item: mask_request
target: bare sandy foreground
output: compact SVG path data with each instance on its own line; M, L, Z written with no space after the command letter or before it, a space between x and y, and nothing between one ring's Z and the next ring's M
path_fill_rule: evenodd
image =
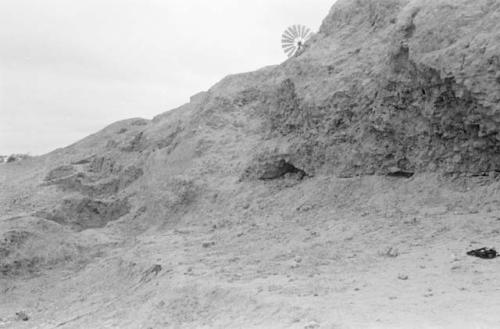
M337 0L318 31L298 54L282 63L253 72L230 75L205 92L193 96L189 103L148 120L135 118L117 122L76 143L42 156L0 164L0 328L300 328L437 328L500 329L500 260L471 257L466 252L483 247L500 247L500 2L495 0Z
M23 277L2 279L1 315L3 328L358 328L495 328L500 320L497 310L500 305L499 260L485 260L465 255L468 250L498 243L500 211L495 207L497 183L478 187L477 182L467 183L476 187L468 192L464 182L437 182L434 177L419 177L408 180L373 178L348 179L315 178L278 191L273 184L255 187L250 191L241 191L230 208L210 206L175 223L165 223L129 240L112 242L96 247L91 256L65 266ZM19 321L14 314L22 309L30 316L28 322ZM112 234L112 229L100 233L87 231L87 239L92 239L94 234Z

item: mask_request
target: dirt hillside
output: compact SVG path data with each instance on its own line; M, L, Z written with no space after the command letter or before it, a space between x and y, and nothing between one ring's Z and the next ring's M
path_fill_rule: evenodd
M0 165L0 328L453 328L498 328L500 324L500 258L487 260L465 255L471 249L500 246L500 0L338 0L304 51L281 64L248 73L229 76L208 90L192 97L189 103L149 120L136 118L118 122L72 145L42 156Z

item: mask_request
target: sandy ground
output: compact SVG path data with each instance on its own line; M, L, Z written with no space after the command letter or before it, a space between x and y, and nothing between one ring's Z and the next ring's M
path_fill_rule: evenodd
M480 259L465 255L468 250L484 247L499 247L500 213L498 98L500 5L494 1L405 0L339 0L304 53L281 64L250 73L231 75L181 107L148 120L132 119L117 122L73 145L40 157L0 165L0 328L282 328L500 328L500 261ZM412 178L390 177L415 174Z
M484 260L465 255L469 249L498 244L500 210L478 203L482 194L497 188L494 182L467 192L452 191L445 188L459 189L457 184L437 189L432 176L407 180L372 177L343 179L312 178L292 187L283 188L283 182L263 183L241 192L234 198L238 213L228 205L214 205L185 215L176 222L167 222L131 239L104 246L88 260L41 272L35 275L1 280L0 316L2 328L478 328L496 328L500 322L500 281L497 274L500 269L498 260ZM29 317L28 322L21 321L14 315L22 309ZM422 186L423 193L400 194L404 190L414 191L416 186Z

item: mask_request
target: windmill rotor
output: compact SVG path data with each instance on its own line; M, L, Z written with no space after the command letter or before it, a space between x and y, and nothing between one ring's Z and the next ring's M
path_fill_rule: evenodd
M283 50L288 57L291 57L295 55L304 48L306 42L309 40L312 35L312 33L310 29L303 25L292 25L285 30L282 35L281 41Z

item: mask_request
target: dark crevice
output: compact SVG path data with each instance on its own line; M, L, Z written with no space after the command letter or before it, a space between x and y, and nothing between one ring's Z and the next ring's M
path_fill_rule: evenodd
M494 171L490 171L474 173L470 176L473 177L496 177L500 174L500 170L492 170Z
M285 176L289 174L295 177L300 180L307 176L305 171L296 167L290 163L282 159L274 164L268 168L260 178L262 180L271 180L280 178Z
M77 231L80 231L93 228L101 228L106 226L108 222L114 221L126 215L130 212L131 206L128 199L119 199L107 201L85 198L80 199L69 199L63 200L59 207L51 210L42 210L35 213L35 216L59 223L59 224L68 226Z
M408 178L406 179L413 177L415 173L411 172L399 171L395 171L397 172L388 173L387 175L390 177L403 178Z

